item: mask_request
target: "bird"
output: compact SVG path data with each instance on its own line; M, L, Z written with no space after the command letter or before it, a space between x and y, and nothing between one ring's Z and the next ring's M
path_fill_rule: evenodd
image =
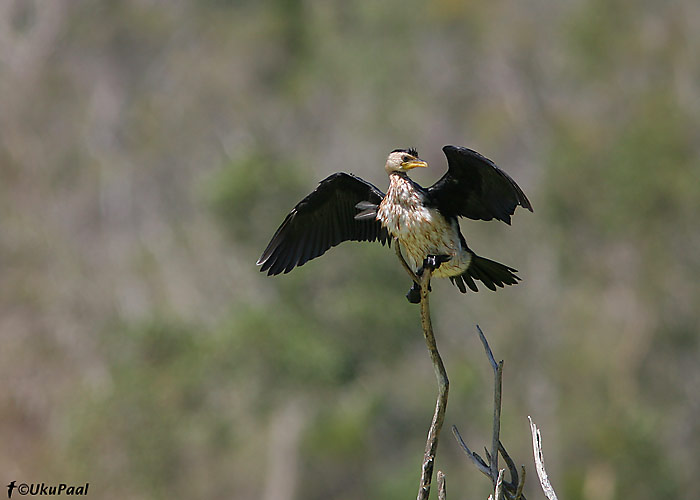
M420 285L417 279L429 267L433 277L448 278L463 293L479 291L475 279L491 290L517 284L520 278L514 268L477 255L468 245L460 230L459 217L482 221L498 220L510 225L517 206L533 211L530 201L514 180L491 160L470 148L448 145L442 148L447 160L447 172L430 187L424 188L407 176L410 169L428 167L428 163L419 158L416 148L395 149L389 153L385 165L389 185L386 194L369 182L350 173L338 172L321 181L316 189L298 203L284 219L257 262L261 271L273 276L288 272L323 254L331 248L345 241L368 241L390 246L393 240L398 246L397 255L414 275L414 282L406 297L410 303L420 303Z

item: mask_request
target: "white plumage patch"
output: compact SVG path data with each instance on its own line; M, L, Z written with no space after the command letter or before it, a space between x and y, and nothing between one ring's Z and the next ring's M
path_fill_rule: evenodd
M429 255L449 255L453 258L439 267L433 274L437 277L447 277L462 274L468 267L472 255L461 246L458 224L455 220L452 225L435 209L426 207L421 193L415 190L409 180L400 175L392 174L390 178L390 184L386 195L380 204L377 213L377 218L392 236L400 241L403 257L415 272L421 267L425 258Z

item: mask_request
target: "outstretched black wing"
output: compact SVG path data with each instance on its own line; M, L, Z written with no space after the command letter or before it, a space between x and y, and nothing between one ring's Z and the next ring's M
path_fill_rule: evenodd
M497 219L509 224L517 205L532 211L532 207L526 196L513 179L495 165L492 161L473 150L467 148L447 145L443 149L448 161L448 172L432 186L428 190L429 199L445 217L462 216L477 220L487 220Z
M356 205L364 201L378 205L385 195L378 188L358 177L345 173L336 173L321 181L316 189L295 206L278 229L257 263L262 266L260 271L267 271L268 275L286 273L310 260L323 254L330 248L344 241L373 241L378 240L384 245L390 237L378 220L366 218L361 220L354 219L357 212Z

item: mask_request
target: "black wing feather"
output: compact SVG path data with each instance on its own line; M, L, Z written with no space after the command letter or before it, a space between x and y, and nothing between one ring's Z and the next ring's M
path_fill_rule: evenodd
M428 190L428 195L432 202L445 217L462 216L477 220L487 220L497 219L509 224L517 205L532 211L532 207L529 200L512 178L496 166L491 160L468 148L447 145L443 149L448 161L448 172L432 186Z
M355 220L356 205L361 202L368 202L378 206L385 194L373 185L354 175L340 172L332 175L321 181L316 189L297 204L284 220L257 262L262 272L267 271L268 276L286 273L310 260L323 254L330 248L344 241L380 241L383 245L389 241L389 235L378 220L373 219Z

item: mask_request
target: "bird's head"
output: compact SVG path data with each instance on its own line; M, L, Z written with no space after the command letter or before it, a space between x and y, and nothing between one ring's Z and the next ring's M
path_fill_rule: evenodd
M396 149L391 152L388 157L385 166L385 168L388 174L395 172L405 172L417 167L422 167L424 168L428 166L427 162L420 159L419 160L417 150L412 148L409 149Z

